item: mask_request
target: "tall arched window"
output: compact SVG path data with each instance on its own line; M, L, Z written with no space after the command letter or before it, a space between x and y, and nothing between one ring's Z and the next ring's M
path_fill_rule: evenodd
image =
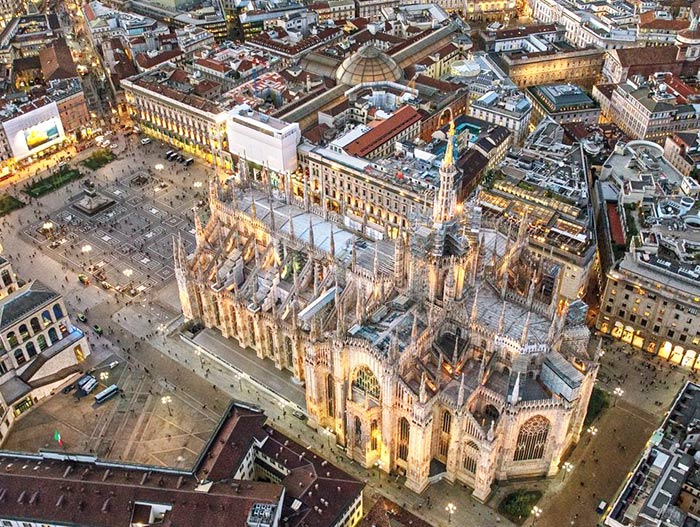
M28 343L27 341L26 348L27 354L30 358L34 357L37 353L36 348L33 342L29 341Z
M18 330L20 334L21 338L23 342L27 340L30 336L28 328L26 324L23 324L19 326Z
M248 320L248 328L250 339L251 345L254 346L256 345L255 324L252 316L250 316Z
M378 424L377 420L372 420L370 424L370 436L371 442L370 446L371 450L377 450L378 446L378 437L379 433Z
M362 438L362 426L361 419L356 415L354 422L354 442L355 446L361 446Z
M447 410L445 410L442 415L441 424L441 432L439 441L438 446L438 453L440 457L446 459L449 449L450 442L451 420L451 413Z
M516 445L514 457L514 461L541 459L544 455L547 439L550 428L550 423L544 416L538 415L531 418L522 425L519 432Z
M19 348L15 350L14 355L16 361L18 366L24 364L27 360L23 350Z
M333 417L335 414L334 393L335 385L332 374L327 374L326 382L326 386L327 394L326 393L327 401L327 411L329 416Z
M34 333L37 333L41 331L41 326L37 317L33 317L30 322L31 327Z
M11 347L14 347L18 345L19 341L18 341L16 333L12 331L8 333L6 337L8 342Z
M37 342L40 350L44 350L48 347L45 336L41 334L37 336Z
M410 435L410 424L406 418L402 417L399 421L398 446L398 458L407 461L409 447Z
M1 274L3 283L5 286L9 286L12 282L12 280L9 271L6 269L4 269Z
M379 400L380 394L380 387L377 379L370 369L366 366L361 366L356 372L352 382L352 387L359 390L364 394Z
M63 312L61 306L58 304L54 304L53 309L54 316L56 320L57 320L63 317Z
M293 345L291 338L285 337L285 343L286 361L287 367L293 371L294 370Z
M230 309L230 314L232 333L235 337L239 337L239 334L236 310L232 305Z
M42 312L41 318L45 327L52 323L52 321L50 313L48 310L46 310Z
M52 344L56 343L59 340L57 334L55 327L51 327L48 332L48 336L51 343Z
M474 441L470 441L465 445L463 465L466 471L475 475L478 464L479 452L479 447Z

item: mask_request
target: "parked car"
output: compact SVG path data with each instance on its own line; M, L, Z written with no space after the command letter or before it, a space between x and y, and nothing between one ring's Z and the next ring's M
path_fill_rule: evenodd
M100 325L95 324L92 328L95 333L100 336L103 334L103 330Z
M147 145L151 143L153 141L149 138L144 138L140 141L142 145Z
M87 316L83 313L78 313L77 315L77 319L81 322L86 323L87 321Z
M90 281L89 277L87 275L83 274L79 274L78 277L79 282L86 286L89 285Z

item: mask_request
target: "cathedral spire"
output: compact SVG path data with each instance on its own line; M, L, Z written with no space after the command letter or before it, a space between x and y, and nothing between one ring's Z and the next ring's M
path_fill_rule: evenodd
M253 220L257 220L256 208L256 204L255 197L251 190L251 198L250 215Z
M499 335L503 334L505 323L506 307L507 303L505 299L504 299L502 303L502 308L501 313L499 318L498 329L498 333Z
M459 390L458 395L458 399L457 403L459 409L462 407L464 403L465 389L465 376L463 372L462 371Z
M452 363L454 366L457 362L459 354L459 336L457 333L455 336L455 343L452 356Z
M196 245L199 247L204 243L205 239L204 229L202 225L200 217L198 208L195 208L194 213L195 237L196 241Z
M456 199L455 180L458 172L455 163L455 125L452 118L447 136L447 146L443 160L439 170L440 176L440 185L435 199L433 211L433 221L435 227L439 227L453 219L456 205Z
M337 272L336 271L335 278L335 293L334 297L335 301L337 322L336 328L338 337L342 338L345 332L344 322L346 321L344 319L345 315L344 310L340 296L340 288L339 288Z
M470 318L472 322L475 322L478 314L478 297L481 284L480 282L476 287L471 311Z
M314 240L313 223L313 219L311 215L309 215L309 243L312 248L316 247L315 246Z
M419 396L419 402L423 404L427 402L426 376L426 375L425 371L422 372L420 387Z
M332 259L336 258L335 257L335 250L334 229L332 223L331 225L330 235L329 246L329 250L331 258Z
M411 341L414 345L418 338L419 334L418 321L418 317L416 312L414 312L412 328L411 335Z
M529 326L531 315L531 311L528 311L527 315L523 329L521 339L521 345L524 346L527 342Z
M516 379L510 399L510 403L513 404L517 404L520 397L519 395L520 385L520 372L518 372L517 375Z
M271 192L269 193L268 194L268 202L270 214L270 222L271 228L273 232L276 231L276 226L274 210L273 205L273 201Z
M288 228L290 236L293 239L295 236L294 230L294 226L291 205L288 209L288 222L289 226Z
M364 319L365 314L364 305L364 300L361 287L360 287L359 280L356 286L356 304L355 309L356 323L361 325Z

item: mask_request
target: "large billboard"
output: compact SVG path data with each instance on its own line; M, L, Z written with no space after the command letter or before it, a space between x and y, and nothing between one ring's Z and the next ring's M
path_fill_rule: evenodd
M37 153L64 140L65 134L56 103L52 102L8 120L3 123L4 130L14 157L17 161Z

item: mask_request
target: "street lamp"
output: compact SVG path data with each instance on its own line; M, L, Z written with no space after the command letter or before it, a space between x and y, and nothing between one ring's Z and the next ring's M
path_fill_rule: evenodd
M329 448L332 452L332 437L334 434L331 428L327 427L326 427L322 429L322 433L327 436L328 440Z
M591 425L587 428L587 432L593 436L595 436L596 435L598 431L597 427Z
M238 381L239 391L242 391L242 379L241 375L237 374L234 374L234 378ZM201 357L200 360L202 360Z
M131 269L125 269L123 272L124 275L129 278L130 277L133 275L133 270Z
M562 468L564 472L564 479L566 478L567 474L569 474L573 471L574 465L568 461L563 464Z
M381 459L375 462L375 467L379 468L378 469L378 478L381 483L382 471L383 467L383 463Z
M109 377L109 372L104 371L100 373L100 378L102 381L106 381Z
M624 390L620 387L619 386L614 389L613 393L615 397L614 405L612 406L616 406L618 399L622 397L624 394Z
M451 523L451 520L452 516L456 510L456 506L452 503L448 503L445 509L448 514L448 523Z
M90 253L92 250L92 246L88 244L82 246L81 251L86 254Z
M172 417L172 413L171 409L170 404L172 401L172 399L170 395L161 397L161 403L167 407L169 415Z
M533 526L537 524L536 523L540 516L542 512L542 509L536 506L533 506L531 513L534 518L533 521Z

